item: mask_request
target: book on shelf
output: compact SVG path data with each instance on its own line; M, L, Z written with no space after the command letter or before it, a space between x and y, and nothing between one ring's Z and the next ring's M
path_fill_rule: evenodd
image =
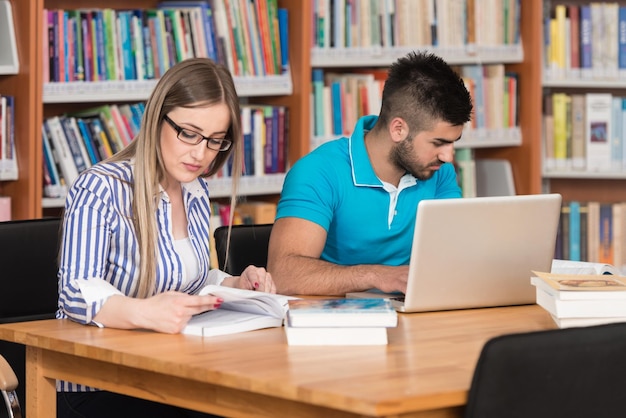
M612 93L586 93L586 166L588 171L609 171L611 166L611 144L610 140L611 128L611 121Z
M212 285L207 285L199 292L200 296L210 294L224 299L220 308L193 316L181 333L186 334L204 336L213 336L237 333L266 328L281 327L288 308L288 301L295 299L295 297L256 291Z
M18 180L18 167L15 144L15 118L14 111L15 107L14 102L14 96L0 95L0 180Z
M378 327L395 327L397 323L397 313L388 299L378 298L349 299L341 298L333 299L297 299L288 301L289 309L287 314L289 327L365 327L369 328Z
M387 327L294 327L286 323L284 329L288 345L319 346L371 345L386 345L388 342L387 331Z

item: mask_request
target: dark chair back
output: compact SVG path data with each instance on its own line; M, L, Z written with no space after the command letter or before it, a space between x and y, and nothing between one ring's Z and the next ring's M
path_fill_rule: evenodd
M54 318L58 303L57 259L59 245L61 218L45 218L40 219L0 222L0 263L2 270L0 277L0 323L5 323ZM25 372L25 348L21 345L0 340L0 351L12 368L17 376L19 384L16 391L25 415L25 396L24 392ZM2 410L0 417L8 416Z
M231 231L230 244L227 257L228 230L228 226L223 226L219 227L214 231L214 235L219 267L222 270L232 275L236 276L240 275L247 266L252 265L259 267L266 267L267 263L268 247L271 230L273 224L255 224L251 225L233 225Z
M580 328L573 328L507 335L494 338L488 341L483 348L474 373L465 414L465 418L543 418L566 417L594 417L613 418L626 417L626 398L624 391L626 376L626 323Z

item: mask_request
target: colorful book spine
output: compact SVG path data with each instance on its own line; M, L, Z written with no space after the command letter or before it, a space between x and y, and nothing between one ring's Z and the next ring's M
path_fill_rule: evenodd
M581 261L580 230L580 202L576 201L571 201L569 204L569 253L569 259L573 261Z

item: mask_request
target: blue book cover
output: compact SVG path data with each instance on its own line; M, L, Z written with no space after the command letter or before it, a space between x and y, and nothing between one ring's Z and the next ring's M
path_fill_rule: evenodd
M580 232L580 203L577 201L571 201L569 204L570 209L569 218L569 248L570 252L569 259L573 261L581 261Z
M49 174L51 178L51 185L60 185L61 183L57 169L57 168L54 162L54 159L47 132L44 126L42 129L43 153L44 158L44 162L47 168Z
M284 8L279 8L277 14L278 14L279 36L280 42L281 62L282 70L285 72L289 64L289 41L288 14L288 10Z
M142 12L141 16L141 26L143 34L143 44L145 67L145 79L150 80L155 78L155 58L153 53L153 49L152 42L154 41L151 36L150 27L147 14Z
M295 327L342 327L395 327L397 323L397 314L389 299L383 298L337 298L335 299L297 299L288 301L289 308L287 315L290 326Z
M581 64L581 69L592 69L592 31L591 10L589 5L580 5L580 42Z
M136 74L136 63L133 54L134 50L131 37L131 25L132 11L118 11L117 14L119 22L120 46L122 48L123 68L123 80L133 80L137 79Z
M342 101L341 84L338 80L331 83L331 98L332 104L333 126L333 135L339 136L343 134L342 106Z
M95 164L101 160L98 149L96 149L92 139L90 130L85 122L82 118L77 118L76 122L81 134L82 140L84 141L87 152L92 165Z
M83 157L78 140L79 140L71 125L70 119L66 117L61 117L60 119L65 135L66 140L69 146L74 162L79 173L85 170L88 166Z
M62 35L63 39L62 39L64 51L64 55L62 58L64 61L64 71L61 75L60 81L67 82L71 80L69 75L70 69L70 58L68 36L68 11L59 11L62 15L63 22Z
M107 80L107 64L105 38L105 33L104 16L102 10L94 10L95 32L94 31L96 42L96 49L95 53L97 58L97 69L98 79L95 81L102 81Z
M323 99L324 77L324 73L322 69L316 68L312 70L312 72L314 115L314 136L320 136L324 135L324 122Z
M618 68L621 70L626 70L626 6L619 6L618 19Z

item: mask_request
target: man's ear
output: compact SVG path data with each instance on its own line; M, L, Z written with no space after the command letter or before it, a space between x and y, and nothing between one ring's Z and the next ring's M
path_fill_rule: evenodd
M402 141L408 137L409 133L409 128L407 123L401 117L396 117L392 119L389 125L390 137L393 142L398 143Z

